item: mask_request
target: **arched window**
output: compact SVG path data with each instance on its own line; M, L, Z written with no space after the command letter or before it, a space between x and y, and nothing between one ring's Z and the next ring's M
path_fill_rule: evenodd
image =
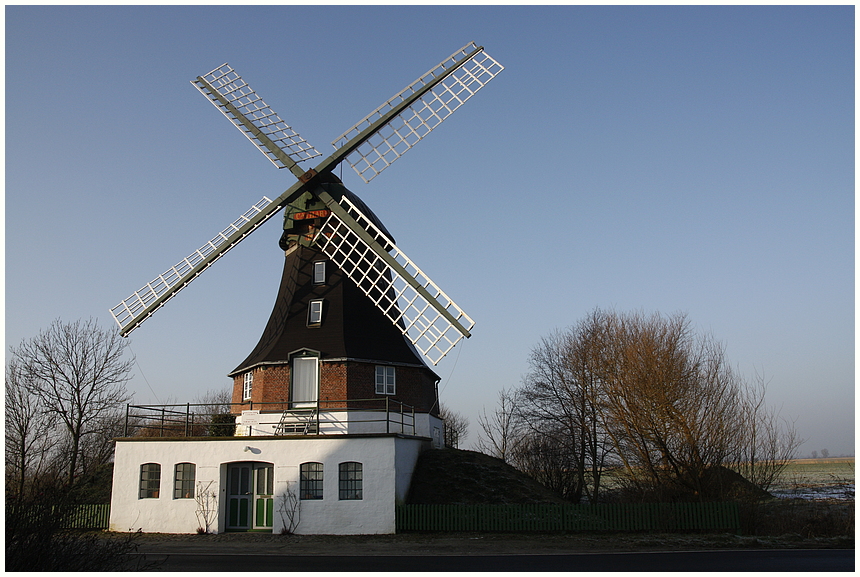
M183 499L194 498L194 492L196 472L196 466L192 463L178 463L175 467L173 499Z
M362 480L362 463L356 462L345 462L339 464L339 500L361 500L363 497Z
M323 498L323 464L318 462L309 462L300 464L300 500L315 500Z
M159 498L160 486L160 480L161 466L157 463L147 463L141 465L140 473L139 494L139 499L152 498Z

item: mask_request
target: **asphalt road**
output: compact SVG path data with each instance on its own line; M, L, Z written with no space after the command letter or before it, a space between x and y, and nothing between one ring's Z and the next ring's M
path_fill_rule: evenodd
M491 555L375 556L258 555L176 553L164 554L150 551L146 555L146 562L159 562L157 570L164 571L350 571L359 572L382 571L475 571L486 572L509 571L724 571L791 571L795 572L818 571L855 571L854 550L730 550L691 552L661 552L597 553L551 555Z

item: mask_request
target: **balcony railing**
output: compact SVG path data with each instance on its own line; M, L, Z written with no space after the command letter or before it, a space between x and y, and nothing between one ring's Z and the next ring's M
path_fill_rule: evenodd
M314 435L362 433L390 433L415 434L415 408L399 401L386 397L371 399L325 400L295 408L284 408L289 405L283 402L261 403L253 402L222 404L196 403L153 405L127 405L124 433L124 437L211 437Z

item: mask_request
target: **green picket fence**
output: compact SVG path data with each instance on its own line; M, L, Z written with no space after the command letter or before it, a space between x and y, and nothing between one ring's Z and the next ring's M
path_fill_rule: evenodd
M7 520L12 516L24 523L39 523L40 516L49 515L52 522L58 520L59 515L60 527L67 529L105 529L109 528L110 504L85 504L72 506L62 512L53 506L50 511L42 509L37 510L29 509L22 511L17 511L7 502L6 512Z
M71 510L64 524L65 528L76 529L107 529L109 526L110 508L110 504L85 504L77 506Z
M401 505L396 507L396 527L398 531L646 531L669 532L705 530L740 530L739 505L733 502L707 503L602 504L598 505L544 504L480 505Z

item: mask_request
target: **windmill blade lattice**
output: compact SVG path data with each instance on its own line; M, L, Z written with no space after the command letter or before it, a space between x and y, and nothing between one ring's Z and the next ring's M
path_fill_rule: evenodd
M109 310L119 326L121 334L125 336L129 333L207 268L277 212L271 209L266 215L265 209L273 203L269 198L263 198L206 244L153 280L114 307Z
M289 168L292 164L283 158L284 154L297 162L322 155L317 150L300 136L269 107L229 64L225 64L191 82L278 168Z
M332 143L335 148L339 149L384 116L390 110L442 75L450 75L380 128L359 147L346 156L346 160L363 180L367 183L389 166L445 120L459 107L505 68L472 42L453 54L387 101ZM450 68L474 51L472 57L464 61L452 72Z
M310 171L300 167L298 163L321 155L283 121L227 63L191 82L217 108L278 168L288 168L299 180L273 201L265 197L215 238L110 310L125 337L207 268L285 206L309 191L326 195L319 198L334 211L315 241L362 289L417 348L435 364L463 337L469 337L474 322L452 301L362 213L344 197L339 203L319 187L318 176L330 173L345 159L367 183L434 129L505 68L471 42L413 82L333 142L337 150Z
M379 245L390 248L389 254L400 267L393 267L349 226L334 213L330 215L315 239L322 251L367 295L395 326L435 365L465 336L469 337L474 321L458 306L347 198L343 197L340 203L350 217ZM405 276L411 277L412 283Z

